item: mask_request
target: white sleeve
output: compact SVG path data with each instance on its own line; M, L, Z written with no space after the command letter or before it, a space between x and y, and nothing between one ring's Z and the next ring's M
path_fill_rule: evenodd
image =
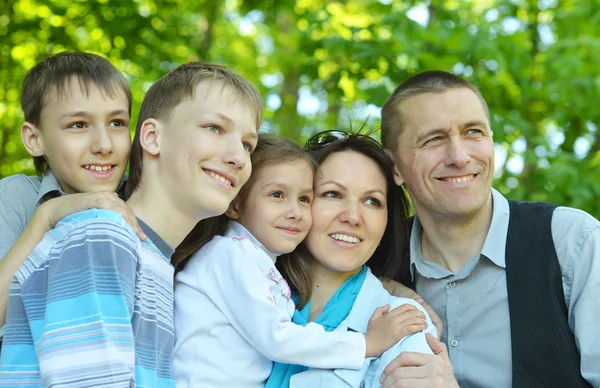
M303 326L292 323L288 313L277 308L273 300L266 274L257 264L261 260L271 260L265 253L257 249L248 241L234 241L230 239L223 239L217 244L227 244L227 247L215 247L212 252L220 252L220 257L216 258L210 274L204 276L205 280L201 286L204 293L211 299L241 336L268 358L276 362L303 365L308 367L332 369L336 368L359 369L363 366L366 350L364 335L360 333L335 331L327 332L320 325L313 323Z

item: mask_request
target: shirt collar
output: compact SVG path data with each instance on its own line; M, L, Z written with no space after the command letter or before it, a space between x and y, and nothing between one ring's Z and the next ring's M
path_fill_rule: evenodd
M138 223L143 231L147 236L150 241L159 249L164 256L170 259L175 251L172 247L165 242L163 238L158 235L153 229L141 220L142 219L137 218Z
M275 263L278 255L269 251L266 247L249 232L244 226L237 222L231 221L229 223L227 233L226 231L225 236L230 237L235 237L239 239L247 239L251 241L255 246L265 252L271 259Z
M500 193L496 190L491 188L493 206L493 210L491 223L481 253L496 265L502 268L506 268L505 257L505 249L508 230L509 216L509 205L507 199ZM422 227L416 215L412 227L410 242L410 271L411 277L414 281L414 274L416 269L420 274L433 273L436 278L440 278L451 274L451 272L433 263L425 261L422 256L421 245L421 237Z
M65 194L61 187L59 182L50 169L47 170L42 178L39 189L38 197L35 206L36 208L46 201L51 198L57 197Z

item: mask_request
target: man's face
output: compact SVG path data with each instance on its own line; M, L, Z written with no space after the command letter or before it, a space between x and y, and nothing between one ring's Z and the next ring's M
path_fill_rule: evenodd
M402 102L399 108L403 115L405 125L399 138L396 155L397 183L405 183L419 216L428 216L438 220L450 218L469 218L475 216L491 199L490 191L494 172L494 146L489 121L481 102L473 92L466 88L459 88L440 93L424 93L409 98Z
M130 141L128 101L124 92L119 89L113 99L93 84L89 86L89 93L82 92L78 79L72 78L64 96L59 96L54 89L48 96L40 116L39 135L38 139L40 147L38 156L44 156L65 193L115 191L124 174L130 151Z

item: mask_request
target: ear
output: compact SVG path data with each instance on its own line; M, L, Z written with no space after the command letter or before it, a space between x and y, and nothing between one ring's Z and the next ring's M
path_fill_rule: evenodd
M229 218L233 220L236 220L240 218L239 203L238 198L235 198L230 204L228 208L225 213L225 215Z
M157 157L160 153L160 137L162 128L162 124L158 121L154 119L150 118L143 122L140 128L140 144L143 150L150 154Z
M398 168L396 163L394 163L394 180L398 186L402 186L400 185L404 184L404 180Z
M40 130L34 125L28 122L23 122L21 129L21 138L24 145L27 151L30 155L35 157L44 156L45 152L43 142L43 138Z

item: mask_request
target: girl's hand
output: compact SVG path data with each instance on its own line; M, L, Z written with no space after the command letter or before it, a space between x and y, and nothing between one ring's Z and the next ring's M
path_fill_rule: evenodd
M377 308L373 314L369 321L367 334L365 334L366 346L366 357L378 357L406 336L426 329L427 325L424 314L415 307L407 304L398 307L391 311L389 305Z
M120 214L131 227L133 228L140 240L145 241L147 237L139 225L136 217L130 207L113 192L98 192L94 193L86 193L70 194L48 200L39 207L34 213L32 218L36 218L47 227L47 231L52 229L59 221L67 216L80 211L97 208L114 211Z
M380 278L381 281L385 288L391 295L399 297L409 298L414 300L423 306L429 315L433 324L436 328L438 332L438 339L442 340L441 339L443 334L443 324L441 320L437 314L430 305L425 302L422 297L413 290L398 282L394 280L384 278Z

